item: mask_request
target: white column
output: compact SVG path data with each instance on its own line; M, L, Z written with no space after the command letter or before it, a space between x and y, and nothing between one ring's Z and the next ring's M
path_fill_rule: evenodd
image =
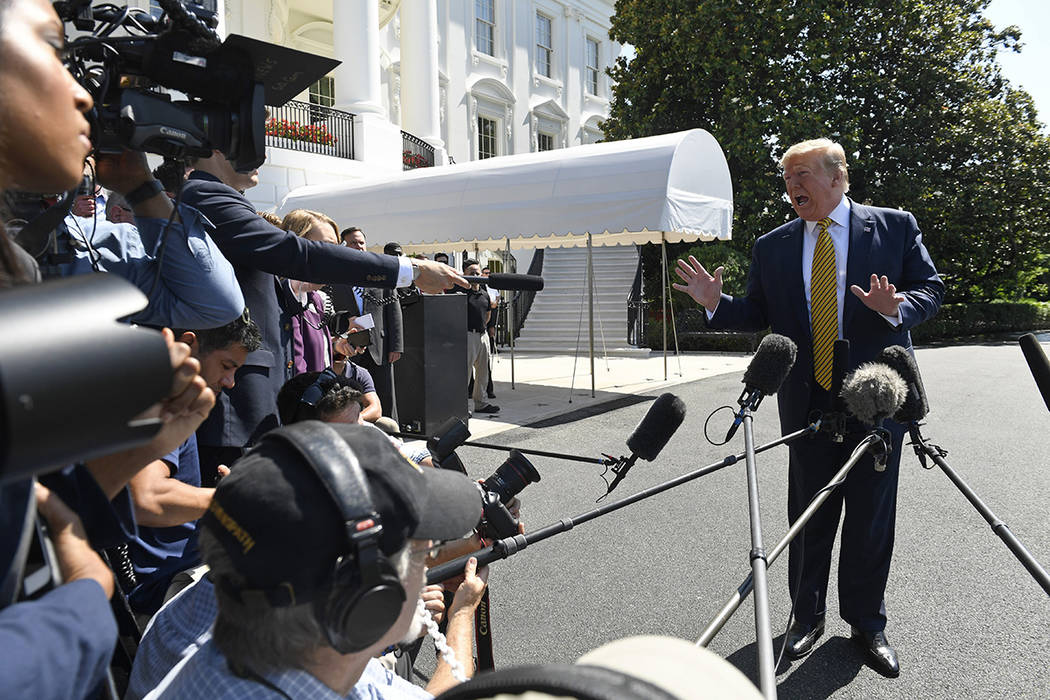
M440 105L438 75L438 36L436 0L417 0L411 3L402 3L400 28L402 125L404 130L424 140L438 149L443 148L440 125Z
M333 12L333 38L335 59L342 61L335 71L336 108L358 114L383 114L380 84L379 0L334 0L332 4Z

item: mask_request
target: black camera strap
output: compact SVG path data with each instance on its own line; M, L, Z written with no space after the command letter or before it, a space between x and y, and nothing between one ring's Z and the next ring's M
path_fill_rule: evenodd
M475 610L475 632L478 670L494 670L494 662L491 629L491 610L489 593L490 588L486 586L479 604Z

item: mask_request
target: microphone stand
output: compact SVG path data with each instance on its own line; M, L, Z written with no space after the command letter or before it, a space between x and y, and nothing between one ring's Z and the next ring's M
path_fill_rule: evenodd
M820 506L830 495L832 490L844 481L849 472L859 461L866 452L878 443L888 444L885 438L877 432L871 432L859 443L849 458L824 488L817 495L770 552L767 558L767 565L774 563L779 556L804 527ZM724 606L704 630L695 644L706 648L752 590L755 578L750 573L744 581L729 598Z
M561 453L510 447L470 441L465 441L461 445L509 452L515 448L523 454L561 459L604 466L610 466L618 464L623 459L616 459L606 455L601 458L594 458ZM389 434L396 437L425 441L429 440L429 436L411 433L395 432Z
M924 453L932 459L991 527L992 531L1001 539L1038 584L1050 596L1050 576L1047 572L1016 537L1005 523L999 519L943 458L946 452L937 446L928 444L921 435L919 423L913 422L908 426L913 445L921 463L925 467Z
M427 584L432 585L461 574L468 559L475 556L480 567L501 559L505 559L530 545L541 541L601 516L663 492L736 463L747 455L738 454L725 457L722 461L708 465L616 501L611 502L572 518L566 518L534 531L498 540L488 547L431 568L427 572ZM753 449L755 454L789 443L800 437L819 431L819 421L811 425Z
M750 558L755 591L755 603L754 607L759 677L762 694L769 700L775 700L777 696L766 571L767 567L766 555L763 547L756 461L756 450L754 444L752 406L750 401L742 404L741 410L745 447L745 469L747 480L748 498L751 538Z

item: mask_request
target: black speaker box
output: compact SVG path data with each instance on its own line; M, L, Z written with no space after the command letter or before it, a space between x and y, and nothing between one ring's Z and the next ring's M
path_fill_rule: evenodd
M404 353L394 367L398 414L402 429L409 432L433 435L441 424L454 415L468 422L468 395L466 305L466 294L415 295L403 305Z

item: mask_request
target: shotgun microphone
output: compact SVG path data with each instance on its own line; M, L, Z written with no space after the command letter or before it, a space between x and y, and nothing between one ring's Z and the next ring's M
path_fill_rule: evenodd
M658 397L627 440L627 446L631 451L630 457L621 459L611 470L615 476L603 498L612 492L639 458L652 463L685 419L686 408L684 402L673 394L665 393Z
M464 279L471 283L484 284L493 289L523 291L541 291L544 287L544 279L538 275L503 273L493 273L488 276L463 276Z
M748 406L753 410L757 409L763 397L777 392L793 366L797 352L797 345L784 335L772 333L763 338L744 374L743 381L745 388L738 399L738 403L741 407ZM736 415L726 436L725 443L732 439L743 420L743 410Z
M1022 336L1019 340L1020 345L1031 372L1048 410L1050 410L1050 362L1034 334L1030 333Z

